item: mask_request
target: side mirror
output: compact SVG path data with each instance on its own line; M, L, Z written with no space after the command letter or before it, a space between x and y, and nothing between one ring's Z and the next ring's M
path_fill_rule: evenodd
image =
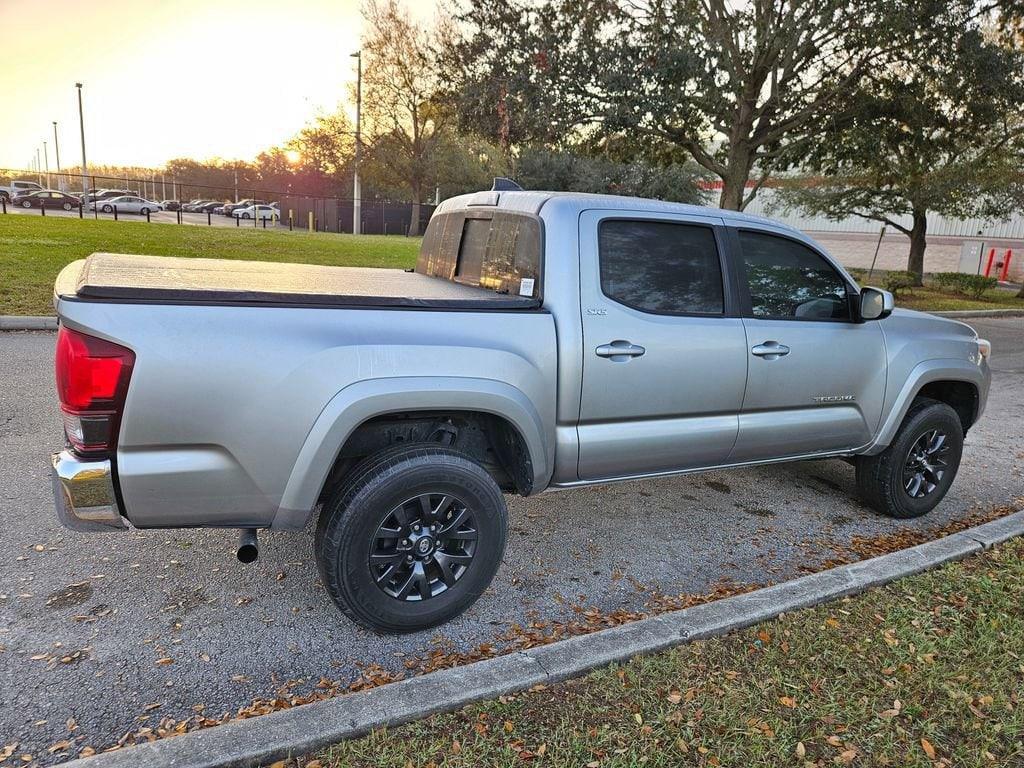
M894 298L891 292L871 287L864 287L860 295L860 314L861 320L880 320L889 316L894 308Z

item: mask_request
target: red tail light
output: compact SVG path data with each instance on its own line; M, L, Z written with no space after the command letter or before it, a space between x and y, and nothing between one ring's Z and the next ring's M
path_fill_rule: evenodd
M131 350L120 345L61 326L58 333L55 365L57 386L67 439L76 452L84 454L112 452L116 446L118 428L135 356Z

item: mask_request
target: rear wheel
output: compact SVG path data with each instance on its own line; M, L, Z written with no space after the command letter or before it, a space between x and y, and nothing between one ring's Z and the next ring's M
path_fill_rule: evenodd
M326 502L317 527L315 549L322 580L335 604L354 621L377 632L402 633L426 629L453 619L472 605L489 585L501 561L506 542L507 510L501 491L491 476L468 456L446 448L423 444L391 448L362 461Z
M30 209L32 207L32 203L30 201L26 200L22 202L22 207L26 209Z
M964 436L962 424L956 412L948 404L922 398L912 406L890 446L879 455L858 457L856 475L858 489L866 504L885 515L903 519L919 517L933 510L947 493L956 475L961 460Z

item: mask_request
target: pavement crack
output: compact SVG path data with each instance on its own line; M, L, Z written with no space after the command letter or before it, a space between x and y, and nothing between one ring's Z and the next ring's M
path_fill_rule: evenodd
M531 655L525 651L517 651L517 654L530 661L531 661L540 667L546 677L551 677L552 673L545 665L541 659Z

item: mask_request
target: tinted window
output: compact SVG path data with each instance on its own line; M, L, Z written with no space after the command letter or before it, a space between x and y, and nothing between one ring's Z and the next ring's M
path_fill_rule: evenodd
M721 269L713 231L709 227L650 221L613 221L601 223L599 234L600 279L603 293L613 300L642 311L654 313L690 313L719 314L724 311Z
M851 319L845 281L831 265L811 249L795 241L758 232L740 231L740 238L747 281L751 297L753 315L763 317L790 317L806 319Z
M473 219L465 220L455 275L469 281L478 282L481 276L481 272L491 228L491 220Z

